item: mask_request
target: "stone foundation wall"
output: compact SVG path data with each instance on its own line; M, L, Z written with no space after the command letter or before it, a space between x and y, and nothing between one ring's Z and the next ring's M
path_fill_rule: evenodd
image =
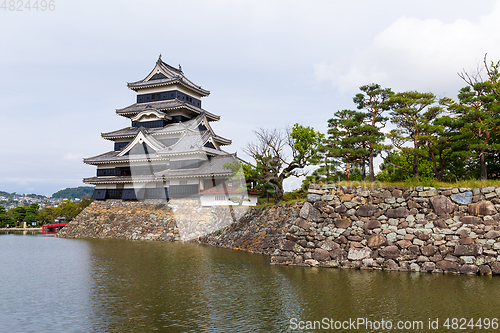
M200 238L199 241L203 244L269 255L272 255L276 250L281 248L284 242L287 232L297 219L303 203L294 203L268 207L252 208L244 215L234 223L221 230Z
M232 223L245 213L246 209L230 209L226 207L201 207L199 199L173 199L168 202L164 200L126 201L117 200L95 201L81 212L74 220L58 232L58 237L73 238L117 238L135 240L152 240L189 241L221 229Z
M276 264L373 269L412 271L500 274L500 188L490 187L481 189L457 188L403 187L386 187L368 188L331 185L311 185L306 203L302 206L298 217L285 233L285 238L272 255L271 262Z

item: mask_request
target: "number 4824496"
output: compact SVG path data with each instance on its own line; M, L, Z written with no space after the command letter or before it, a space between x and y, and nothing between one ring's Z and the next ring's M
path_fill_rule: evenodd
M38 0L33 1L29 0L25 1L26 0L4 0L1 5L0 9L12 11L32 11L30 10L40 11L38 10L44 11L48 10L53 11L55 10L55 0L42 0L38 1Z

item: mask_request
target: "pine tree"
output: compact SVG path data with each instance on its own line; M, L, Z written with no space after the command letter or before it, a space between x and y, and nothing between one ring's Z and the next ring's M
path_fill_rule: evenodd
M389 99L388 104L391 109L391 122L396 125L397 129L392 130L388 136L394 145L401 150L408 160L412 159L411 166L411 170L397 165L394 166L403 169L412 174L414 178L419 179L419 173L418 168L419 162L419 158L426 155L421 148L421 144L420 135L423 134L426 125L432 118L432 114L439 112L439 107L433 105L437 99L433 93L422 93L415 91L408 91L395 94ZM403 145L409 141L414 147L407 147Z
M500 144L492 139L494 133L500 126L500 72L499 70L500 62L488 65L485 58L484 65L488 78L484 80L479 74L473 75L466 73L459 74L468 85L460 90L458 97L458 103L448 100L446 104L449 110L457 116L458 125L461 129L461 140L468 143L468 149L462 152L463 157L472 156L479 160L480 179L485 181L488 177L487 172L486 155L491 154L496 154L500 149Z
M384 141L385 137L381 131L385 126L388 119L383 113L389 109L387 102L393 94L392 90L389 88L383 88L378 84L372 83L372 84L361 86L360 89L363 93L359 93L352 99L357 106L357 108L364 111L365 118L363 119L363 123L371 128L369 131L372 137L367 142L369 153L368 161L369 167L369 178L370 182L375 182L374 167L374 157L379 153L382 148L381 143Z
M348 110L341 110L334 114L335 117L328 120L328 136L324 144L330 157L334 157L339 159L344 163L345 167L346 180L349 180L351 173L351 168L355 162L360 162L367 161L370 152L369 147L374 137L374 128L363 123L365 116L363 112Z

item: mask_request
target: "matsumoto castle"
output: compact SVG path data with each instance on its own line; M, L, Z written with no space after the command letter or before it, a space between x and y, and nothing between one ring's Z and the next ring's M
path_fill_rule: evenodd
M202 206L223 205L235 205L235 197L239 198L244 197L243 205L255 205L257 198L253 190L249 193L243 192L244 184L234 184L227 178L232 175L229 169L223 168L226 162L240 161L235 155L226 152L220 147L231 144L231 140L216 135L209 124L213 121L218 121L220 117L201 108L201 98L210 95L209 91L202 88L186 78L181 68L175 68L162 61L160 56L154 68L145 79L128 84L128 88L137 92L137 102L125 108L116 110L116 114L131 119L131 126L111 132L101 134L103 138L114 142L114 150L97 156L84 159L84 163L97 166L97 176L84 179L84 183L96 185L92 198L98 200L114 199L133 200L199 197Z

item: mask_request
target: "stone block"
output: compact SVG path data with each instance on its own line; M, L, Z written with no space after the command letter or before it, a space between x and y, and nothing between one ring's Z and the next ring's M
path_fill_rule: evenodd
M388 233L386 237L387 237L387 240L389 244L392 244L396 242L397 240L397 234L395 232L391 232L389 233Z
M456 256L477 256L482 254L483 250L483 248L481 244L471 244L469 245L457 245L453 254Z
M349 250L347 258L350 260L354 260L355 261L360 260L371 257L372 251L370 248L366 247L362 248L352 248Z
M356 206L356 203L348 201L349 202L344 202L343 205L348 209L350 209Z
M448 197L441 195L437 196L435 196L431 198L430 199L430 203L436 215L441 215L448 214L452 213L455 208L455 206Z
M366 205L360 206L356 212L356 216L366 217L370 217L379 212L379 208L375 205L367 204L369 205Z
M335 227L345 229L351 226L352 222L352 220L350 219L336 218L334 221Z
M322 261L328 260L330 259L330 255L328 251L324 249L320 248L316 248L313 255L313 259L319 262Z
M411 265L410 263L409 269L410 271L419 272L420 270L420 266L416 263L412 263Z
M482 219L478 217L474 216L464 216L459 220L464 224L470 224L477 225L482 223Z
M479 273L485 275L491 275L492 272L489 266L487 265L483 265L479 266Z
M379 255L387 259L392 259L396 258L400 256L400 251L398 247L394 245L392 245L383 248L379 250Z
M387 245L387 240L383 235L379 234L374 234L368 239L367 246L371 248L378 248L381 246Z
M499 275L500 273L500 262L497 261L495 262L490 263L491 272L496 275Z
M465 205L470 204L472 201L472 196L473 198L472 192L468 191L467 192L459 193L451 195L450 198L453 201L458 204Z
M410 241L406 240L401 240L396 243L400 248L405 249L409 248L412 244Z
M427 245L429 246L425 246L421 247L421 251L423 255L428 257L432 256L436 253L438 249L437 247L432 245Z
M492 230L488 231L484 236L485 238L490 239L494 239L500 237L500 231Z
M479 271L479 267L475 265L471 264L464 264L460 269L460 273L465 274L477 274Z
M294 223L295 223L295 225L306 230L309 230L311 225L309 225L311 224L302 218L300 217L296 219Z
M496 197L497 196L496 193L492 192L493 193L489 193L485 194L485 199L488 200L489 200Z
M436 268L436 264L433 262L431 262L427 261L422 264L422 270L427 271L427 272L434 271Z
M491 187L482 188L481 191L481 193L485 194L490 193L495 191L495 187L491 186Z
M306 198L307 202L312 203L314 203L321 200L322 196L323 195L313 193L309 193Z
M482 201L477 203L471 204L469 205L468 210L469 214L477 216L495 215L497 212L492 202L488 201Z
M331 259L334 260L340 261L341 260L346 260L347 258L347 253L345 250L338 248L340 249L335 249L329 252L330 254Z
M409 212L407 208L405 207L399 207L395 209L388 209L386 213L386 216L389 218L406 218L409 214Z
M458 272L460 268L459 264L456 263L456 262L445 260L440 260L442 261L438 261L436 264L437 269L440 269L444 271L445 272Z
M345 194L340 197L340 201L343 203L349 201L351 201L354 197L356 195L352 194Z
M320 214L319 210L314 207L311 203L307 202L305 202L299 213L300 217L307 221L312 221L317 222L321 214Z
M341 214L346 212L347 210L347 208L342 204L336 207L335 208L335 212L339 213Z
M324 195L320 198L324 201L331 201L335 199L335 196L333 195Z
M438 193L436 189L434 188L430 188L430 189L425 191L419 192L419 197L432 197L438 195Z
M365 197L365 198L369 196L370 194L369 190L366 188L360 188L362 189L358 189L356 193L361 197Z
M396 203L396 199L392 197L388 197L390 198L386 198L385 197L384 202L388 204L392 204Z
M271 264L284 265L294 264L292 263L294 262L293 258L282 256L272 256L271 259Z
M394 189L392 192L392 196L395 198L401 198L402 196L403 191L402 193L402 191L398 189Z
M388 261L387 259L386 265L389 270L396 270L398 269L398 265L397 264L394 260L390 259Z
M381 225L381 223L377 220L370 220L364 224L364 228L370 230L372 230L380 227Z
M319 264L320 263L316 260L312 259L308 259L304 261L304 263L312 267L318 266Z
M324 249L322 250L331 251L340 248L340 245L337 243L329 239L325 239L318 244L319 248Z

